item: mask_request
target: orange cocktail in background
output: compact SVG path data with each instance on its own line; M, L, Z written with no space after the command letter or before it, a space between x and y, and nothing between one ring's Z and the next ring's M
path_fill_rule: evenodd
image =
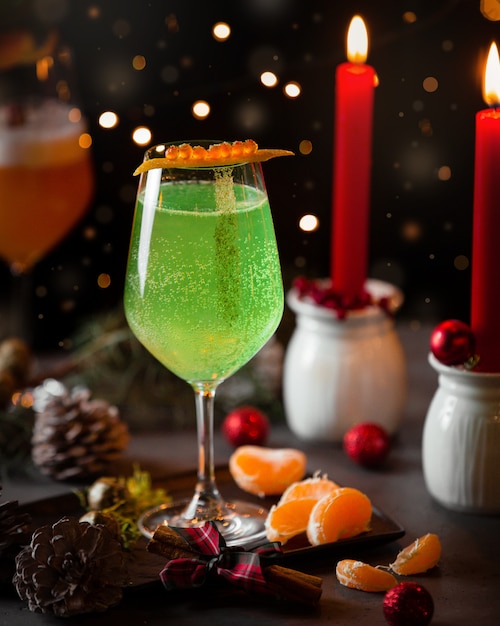
M0 110L0 255L16 274L28 271L66 235L82 216L89 206L93 191L93 173L90 150L79 145L85 128L78 109L54 100L48 100L35 107L28 106L18 112L7 105Z

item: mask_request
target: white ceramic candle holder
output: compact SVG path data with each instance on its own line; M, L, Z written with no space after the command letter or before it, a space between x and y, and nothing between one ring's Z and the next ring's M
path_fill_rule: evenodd
M481 373L443 365L431 354L428 361L438 374L438 387L429 407L423 431L423 468L425 481L429 492L437 501L446 507L458 511L487 514L500 514L500 373Z
M339 319L334 311L299 298L293 288L287 295L287 303L296 315L296 326L285 352L283 376L283 399L288 426L300 439L336 442L340 442L347 430L357 423L374 422L383 426L390 435L397 430L405 407L407 391L407 377L405 356L391 316L376 305L348 312L344 319ZM376 301L385 296L393 313L402 305L403 294L394 286L378 280L367 280L366 288Z

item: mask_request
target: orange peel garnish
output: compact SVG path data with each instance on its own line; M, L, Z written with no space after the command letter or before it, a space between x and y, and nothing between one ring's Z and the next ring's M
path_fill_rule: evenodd
M207 149L201 146L192 146L186 143L175 146L170 146L166 149L164 157L154 158L143 162L134 172L134 176L153 169L162 168L216 167L231 166L251 162L261 162L282 156L294 156L293 152L281 149L259 149L255 141L249 139L245 141L225 142L210 145Z

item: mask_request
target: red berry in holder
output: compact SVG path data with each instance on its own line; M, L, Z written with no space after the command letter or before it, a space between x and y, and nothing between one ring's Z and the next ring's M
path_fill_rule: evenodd
M346 432L343 438L343 447L348 456L355 462L366 467L375 467L381 465L385 460L389 452L390 446L390 437L384 428L375 423L362 423L354 426Z
M458 365L463 364L469 360L474 354L475 346L475 340L474 335L470 327L462 321L451 319L443 322L436 326L431 335L430 344L430 349L435 358L442 363L446 365Z
M268 419L266 415L255 407L249 406L242 406L231 411L225 418L222 424L222 432L227 441L234 447L245 445L263 445L267 440L270 428Z

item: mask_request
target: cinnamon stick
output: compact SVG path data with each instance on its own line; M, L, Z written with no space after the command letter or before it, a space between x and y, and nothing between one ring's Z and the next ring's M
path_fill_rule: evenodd
M311 575L295 570L277 565L272 565L263 569L263 573L267 583L274 594L282 598L311 605L316 605L319 601L322 594L322 578Z
M198 555L180 535L169 527L160 525L155 531L151 539L146 546L147 551L166 557L169 560L184 558L196 558Z

